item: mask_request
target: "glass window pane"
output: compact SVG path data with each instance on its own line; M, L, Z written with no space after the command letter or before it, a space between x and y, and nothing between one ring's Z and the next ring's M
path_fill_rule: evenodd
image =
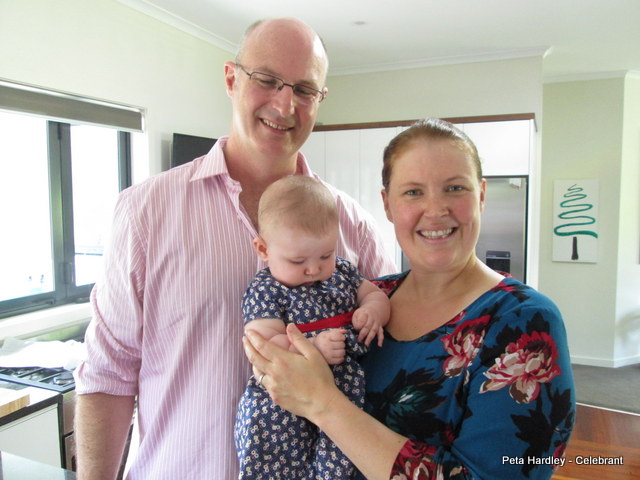
M102 271L102 257L110 226L114 207L119 190L118 173L118 151L117 130L108 128L80 125L73 125L71 129L71 150L75 256L75 277L77 286L95 283Z
M0 237L0 301L53 291L53 270L48 172L47 122L39 118L0 111L0 223L3 233Z

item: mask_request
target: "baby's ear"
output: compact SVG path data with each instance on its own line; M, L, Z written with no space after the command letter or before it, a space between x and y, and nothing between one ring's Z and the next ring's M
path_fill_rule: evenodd
M268 254L267 245L264 239L258 236L259 237L254 238L253 242L253 246L257 254L264 262L268 262Z

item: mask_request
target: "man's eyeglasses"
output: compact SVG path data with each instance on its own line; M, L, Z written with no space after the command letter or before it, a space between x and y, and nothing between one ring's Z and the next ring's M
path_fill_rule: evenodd
M313 104L315 101L320 102L324 99L325 93L310 86L302 84L291 84L284 82L281 78L268 74L260 72L248 72L240 63L235 63L249 78L254 84L269 92L281 91L286 86L291 87L297 101L302 104L309 105Z

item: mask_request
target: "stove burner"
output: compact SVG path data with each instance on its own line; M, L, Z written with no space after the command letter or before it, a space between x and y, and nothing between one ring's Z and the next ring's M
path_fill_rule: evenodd
M20 384L34 386L61 392L65 392L73 389L75 385L72 372L62 368L21 367L13 368L4 368L0 367L0 379Z

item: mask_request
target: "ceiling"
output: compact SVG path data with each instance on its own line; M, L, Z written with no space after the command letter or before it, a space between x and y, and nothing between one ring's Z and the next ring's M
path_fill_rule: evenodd
M122 3L184 30L233 53L246 27L257 19L284 16L296 17L311 25L325 41L330 59L330 75L335 75L543 55L543 74L545 82L567 79L595 78L618 75L629 70L640 74L640 0L325 0L317 2L294 0L117 0Z

